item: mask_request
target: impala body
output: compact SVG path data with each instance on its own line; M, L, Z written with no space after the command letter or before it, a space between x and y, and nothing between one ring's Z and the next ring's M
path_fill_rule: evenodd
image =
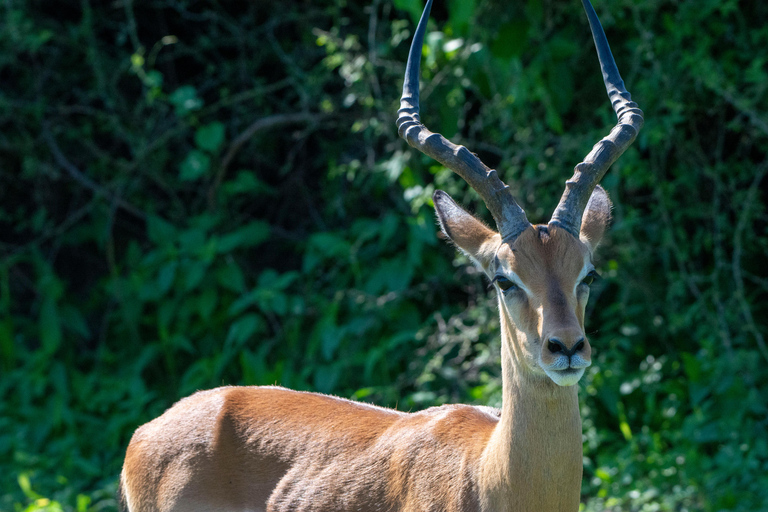
M293 391L278 387L226 387L200 392L181 400L160 417L137 429L129 445L121 477L122 502L132 512L171 511L466 511L575 512L579 508L582 467L581 423L576 385L591 361L591 347L584 333L584 312L595 271L591 258L609 222L611 203L598 183L611 164L632 143L643 123L642 114L624 87L596 15L588 0L582 0L595 41L607 91L619 120L615 128L578 164L548 225L531 225L505 184L471 152L426 129L419 119L418 82L422 44L432 0L428 0L410 51L397 123L401 137L461 176L483 197L499 231L493 230L462 209L445 192L436 192L433 199L442 231L484 271L496 288L501 319L503 403L501 409L461 405L436 407L415 413L405 413L321 394Z

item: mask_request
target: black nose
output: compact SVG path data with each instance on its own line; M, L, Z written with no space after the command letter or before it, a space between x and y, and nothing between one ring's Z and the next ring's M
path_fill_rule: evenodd
M552 353L562 353L566 356L569 357L573 355L584 348L585 343L585 339L582 337L573 345L571 349L568 349L564 343L559 339L554 337L550 337L547 343L548 350Z
M564 344L560 340L556 338L549 338L547 347L551 353L566 352L568 351Z

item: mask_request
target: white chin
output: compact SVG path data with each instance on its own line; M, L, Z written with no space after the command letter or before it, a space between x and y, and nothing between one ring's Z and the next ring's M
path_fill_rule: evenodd
M578 369L570 368L565 370L545 370L546 373L557 385L566 387L576 385L586 370L582 368Z

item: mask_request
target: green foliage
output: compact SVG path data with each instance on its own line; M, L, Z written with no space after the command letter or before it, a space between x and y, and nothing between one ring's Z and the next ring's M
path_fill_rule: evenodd
M0 473L0 510L115 510L114 492L124 450L134 429L194 390L226 384L274 384L327 392L408 410L458 401L496 405L500 401L498 319L485 279L436 235L430 196L439 187L487 218L485 207L460 179L399 141L393 124L408 45L422 1L322 2L254 2L236 6L183 2L51 5L11 0L0 7L0 100L0 229ZM585 444L584 511L755 511L768 509L768 349L766 345L768 224L764 180L766 173L768 4L713 0L692 1L595 2L626 84L646 114L645 130L603 180L614 202L614 224L596 262L604 279L591 298L587 329L597 352L581 389ZM547 221L571 169L613 124L580 2L437 1L423 59L422 117L429 126L473 149L510 184L533 221Z

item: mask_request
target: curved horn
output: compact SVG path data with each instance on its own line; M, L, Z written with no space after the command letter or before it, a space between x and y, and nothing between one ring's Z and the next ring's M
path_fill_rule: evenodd
M644 123L643 114L636 103L632 101L617 68L604 32L597 16L589 0L582 0L589 22L608 95L618 119L618 123L609 134L595 145L584 161L576 165L574 175L566 183L565 190L558 205L553 214L550 224L559 225L578 238L583 213L594 189L608 169L633 142Z
M508 186L501 181L495 170L490 169L481 162L478 157L463 146L453 144L441 135L430 131L421 123L419 113L419 87L420 65L424 36L433 0L428 0L416 30L409 53L397 123L399 134L413 147L441 163L464 179L482 198L494 218L503 240L511 241L531 225L522 209L516 202Z

